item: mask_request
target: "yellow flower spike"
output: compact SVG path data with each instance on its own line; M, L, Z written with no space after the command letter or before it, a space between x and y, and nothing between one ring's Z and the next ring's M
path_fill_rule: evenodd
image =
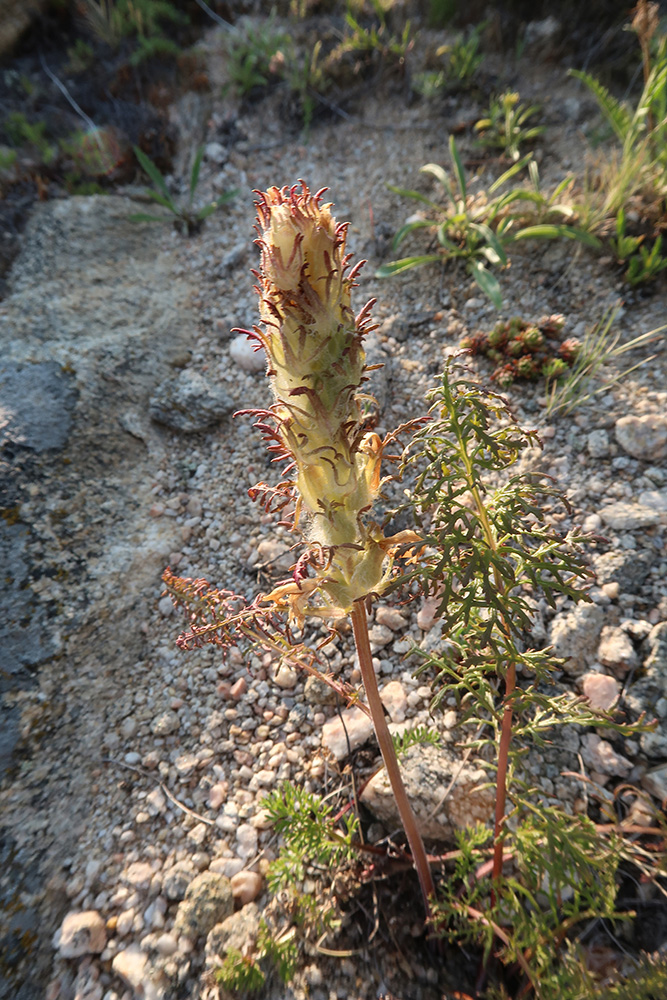
M332 605L331 612L350 609L354 601L384 586L382 535L366 517L380 491L382 443L377 433L364 433L361 388L367 379L363 338L372 329L369 303L356 318L351 308L351 293L360 265L347 272L349 257L346 253L346 225L337 225L328 204L321 204L323 191L313 195L302 181L300 187L272 188L258 196L256 225L262 265L257 273L263 329L255 331L265 348L275 401L272 412L276 426L275 436L295 467L291 484L296 492L301 513L309 515L309 539L328 551L328 561L314 566L320 591ZM302 614L309 596L301 582L299 594L290 598Z

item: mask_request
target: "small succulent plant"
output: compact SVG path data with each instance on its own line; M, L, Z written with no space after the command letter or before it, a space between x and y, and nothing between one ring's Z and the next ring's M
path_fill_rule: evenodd
M580 342L572 337L558 344L558 337L566 321L561 314L542 316L536 323L530 323L520 317L498 322L489 333L480 331L461 340L461 347L470 351L473 355L482 354L497 364L491 377L500 388L508 388L516 380L536 380L541 377L549 379L556 378L565 373L574 363L580 351Z

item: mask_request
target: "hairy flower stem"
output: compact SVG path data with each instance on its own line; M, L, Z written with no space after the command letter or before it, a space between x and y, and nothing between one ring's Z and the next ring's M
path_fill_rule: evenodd
M393 741L384 716L384 708L380 697L372 660L364 598L354 602L350 613L361 674L375 731L394 796L411 851L414 865L418 875L423 896L427 919L432 919L431 901L435 895L435 889L423 841L403 783Z

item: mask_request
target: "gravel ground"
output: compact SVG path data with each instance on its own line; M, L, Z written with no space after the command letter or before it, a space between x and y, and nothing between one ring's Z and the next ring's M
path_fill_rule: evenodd
M11 581L30 594L32 625L23 624L16 669L8 668L3 717L14 735L0 799L4 828L2 890L6 908L4 948L8 982L0 997L111 1000L216 996L203 947L209 930L230 915L247 937L267 900L262 878L279 845L262 809L263 795L283 781L331 790L341 769L321 745L334 746L340 715L297 672L262 657L221 656L214 648L182 653L173 641L183 625L159 583L165 566L251 596L290 567L289 536L250 502L246 488L272 474L264 448L248 417L231 418L232 411L266 405L270 393L261 365L229 331L255 323L252 189L306 180L312 191L328 185L338 220L351 220L349 250L369 260L356 291L356 307L376 296L379 327L369 350L386 367L374 376L381 431L423 411L426 389L465 333L492 327L496 312L458 268L415 271L406 280L377 281L373 270L389 257L388 240L412 209L385 185L424 186L418 167L433 160L446 164L446 131L476 113L462 103L410 105L392 94L367 97L350 116L316 126L306 143L285 134L278 100L249 108L216 98L207 119L209 153L203 169L203 193L239 188L241 193L194 238L124 222L130 203L121 198L74 199L37 208L0 309L5 367L58 363L58 379L72 378L74 397L55 391L54 414L36 430L71 420L63 443L40 448L8 436L3 454L4 538ZM667 593L664 530L667 523L667 354L659 342L655 359L566 418L546 419L541 387L515 387L508 393L520 421L540 429L545 451L523 455L524 467L548 472L566 490L574 508L570 521L605 537L590 549L598 577L592 610L583 617L561 601L555 618L539 608L542 633L573 659L561 683L598 695L618 692L661 716L657 734L610 748L569 733L564 750L529 761L546 798L579 810L578 785L559 776L577 753L601 787L623 776L662 798L667 757ZM665 317L665 279L649 293L628 293L611 262L573 245L525 244L502 279L505 317L564 313L567 336L579 336L622 296L617 327L626 339L658 327ZM374 998L385 984L399 997L438 998L450 982L438 957L392 946L392 914L385 914L382 933L358 954L335 961L313 951L289 989L274 989L273 997ZM410 644L438 641L426 608L377 611L373 631L376 666L394 725L429 723L429 689L412 676ZM522 97L543 99L549 133L538 152L546 184L581 166L593 109L560 66L521 70ZM332 669L358 682L349 635L326 649ZM447 748L456 742L456 713L452 703L438 720ZM47 259L54 245L65 257ZM215 67L216 39L208 41Z

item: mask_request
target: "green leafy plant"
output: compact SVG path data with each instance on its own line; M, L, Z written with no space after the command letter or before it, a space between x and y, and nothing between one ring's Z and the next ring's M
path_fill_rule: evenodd
M68 47L67 52L68 60L66 69L69 73L78 74L85 72L91 67L94 61L95 57L94 51L91 45L79 37L73 46Z
M599 385L592 387L600 371L627 353L657 340L664 326L636 337L626 343L621 343L621 333L612 329L619 309L618 305L607 310L600 320L587 331L581 343L573 364L568 371L555 371L547 375L546 413L548 418L558 414L567 415L579 405L594 396L604 392L642 366L652 361L656 355L647 356L621 372L607 378Z
M472 83L483 60L483 55L480 50L482 35L486 26L485 22L470 29L467 34L458 34L452 43L440 46L435 53L438 58L445 57L442 68L435 70L428 70L414 75L413 86L416 92L427 98L432 98L446 90L468 86Z
M454 693L461 708L463 724L470 734L467 742L487 770L495 793L495 830L477 827L461 832L450 875L442 881L435 910L436 926L454 940L475 940L488 958L495 943L505 965L517 964L524 981L517 995L533 992L543 1000L560 999L567 964L562 961L572 930L588 919L615 916L616 871L623 853L620 826L602 829L544 801L523 762L531 747L541 751L557 740L559 727L576 725L629 734L642 726L622 726L567 692L553 692L553 673L560 665L548 649L533 649L529 642L536 594L553 607L559 594L582 602L589 576L582 559L583 537L574 530L561 535L543 515L566 501L556 488L513 469L524 446L534 446L537 436L518 427L502 398L471 379L455 360L448 359L439 385L430 393L431 417L408 446L404 467L417 473L406 503L425 542L419 563L408 577L409 583L438 598L446 652L419 652L422 662L418 672L432 678L435 706Z
M637 252L630 257L625 277L630 285L635 286L652 281L662 271L667 267L667 258L662 256L662 235L658 235L650 248L640 244Z
M321 100L322 94L327 88L327 73L321 58L321 41L317 40L312 50L290 60L284 67L284 78L290 93L298 106L302 120L304 134L307 135L313 120L314 112Z
M402 733L393 735L394 746L399 760L404 756L411 747L424 745L437 746L441 745L441 738L437 730L431 729L425 726L418 726L412 729L407 729Z
M345 21L350 33L346 35L337 50L339 56L346 52L367 53L376 53L384 60L390 59L400 65L404 64L406 57L413 44L410 21L406 21L400 36L392 34L388 26L385 12L381 4L375 2L374 7L378 23L367 28L348 10L345 17Z
M616 218L616 237L609 241L616 258L620 262L625 262L636 253L642 241L643 237L637 237L626 234L625 227L626 218L624 209L621 207Z
M264 799L263 806L274 828L285 840L285 846L279 858L270 865L267 877L269 887L277 891L288 888L297 894L308 870L312 872L312 866L319 866L333 870L345 863L356 859L359 843L358 839L359 823L355 813L350 811L338 822L334 819L331 807L318 796L286 783L281 788Z
M18 155L16 150L5 148L0 148L0 171L8 171L15 165Z
M216 968L216 979L221 986L231 990L242 990L254 992L265 986L266 978L255 957L251 958L243 955L235 949L229 949L220 967Z
M144 152L135 146L134 153L141 167L153 183L154 188L146 191L147 196L160 205L168 209L176 226L183 232L190 235L198 231L205 219L238 194L236 189L219 196L216 200L197 209L193 206L204 150L203 145L197 150L191 170L187 201L183 203L176 202L170 192L163 176L157 167ZM134 213L129 217L132 222L170 222L169 217L152 215L148 213Z
M257 88L267 85L272 77L278 79L282 74L285 62L292 58L292 50L291 39L286 32L277 30L273 13L267 21L255 26L248 23L228 37L227 49L229 58L228 71L232 86L240 96L246 96Z
M130 64L136 65L153 56L176 55L180 52L180 47L165 35L163 29L164 21L176 26L188 24L189 17L168 0L83 0L82 11L91 30L99 39L114 48L118 47L124 38L131 37L135 39L137 47L130 57Z
M12 146L16 148L25 147L31 147L39 154L40 162L48 166L53 162L57 154L57 148L46 138L47 126L45 121L30 122L22 112L11 112L3 123L7 137Z
M644 87L634 108L617 99L592 75L583 71L571 70L570 74L584 83L598 102L599 108L619 146L618 153L609 157L598 171L596 182L589 185L584 214L589 216L589 224L603 230L609 216L613 217L635 197L650 215L663 202L667 188L667 35L660 35L652 47L659 24L656 6L640 0L634 10L632 26L639 37L644 75Z
M475 123L475 131L479 133L479 142L482 147L500 149L515 162L520 158L520 147L540 136L545 130L544 126L534 126L525 127L527 122L540 111L539 105L526 106L519 103L519 93L507 91L492 98L486 115Z
M499 281L488 267L504 267L508 264L507 250L512 244L525 239L576 239L592 246L599 246L597 239L577 228L561 222L551 222L552 218L571 218L572 210L568 205L559 203L558 199L569 183L567 177L549 197L541 191L537 167L529 154L515 163L484 191L471 194L454 137L450 136L449 145L454 177L454 183L442 167L433 163L423 166L421 171L436 177L448 200L440 205L419 192L390 186L391 191L426 205L432 214L428 217L410 219L396 233L392 246L395 250L406 237L425 228L438 244L435 251L403 258L381 266L375 274L379 277L389 277L423 265L459 258L465 260L469 271L480 288L492 301L498 310L503 305ZM501 192L502 188L523 169L529 164L531 186L512 187Z

